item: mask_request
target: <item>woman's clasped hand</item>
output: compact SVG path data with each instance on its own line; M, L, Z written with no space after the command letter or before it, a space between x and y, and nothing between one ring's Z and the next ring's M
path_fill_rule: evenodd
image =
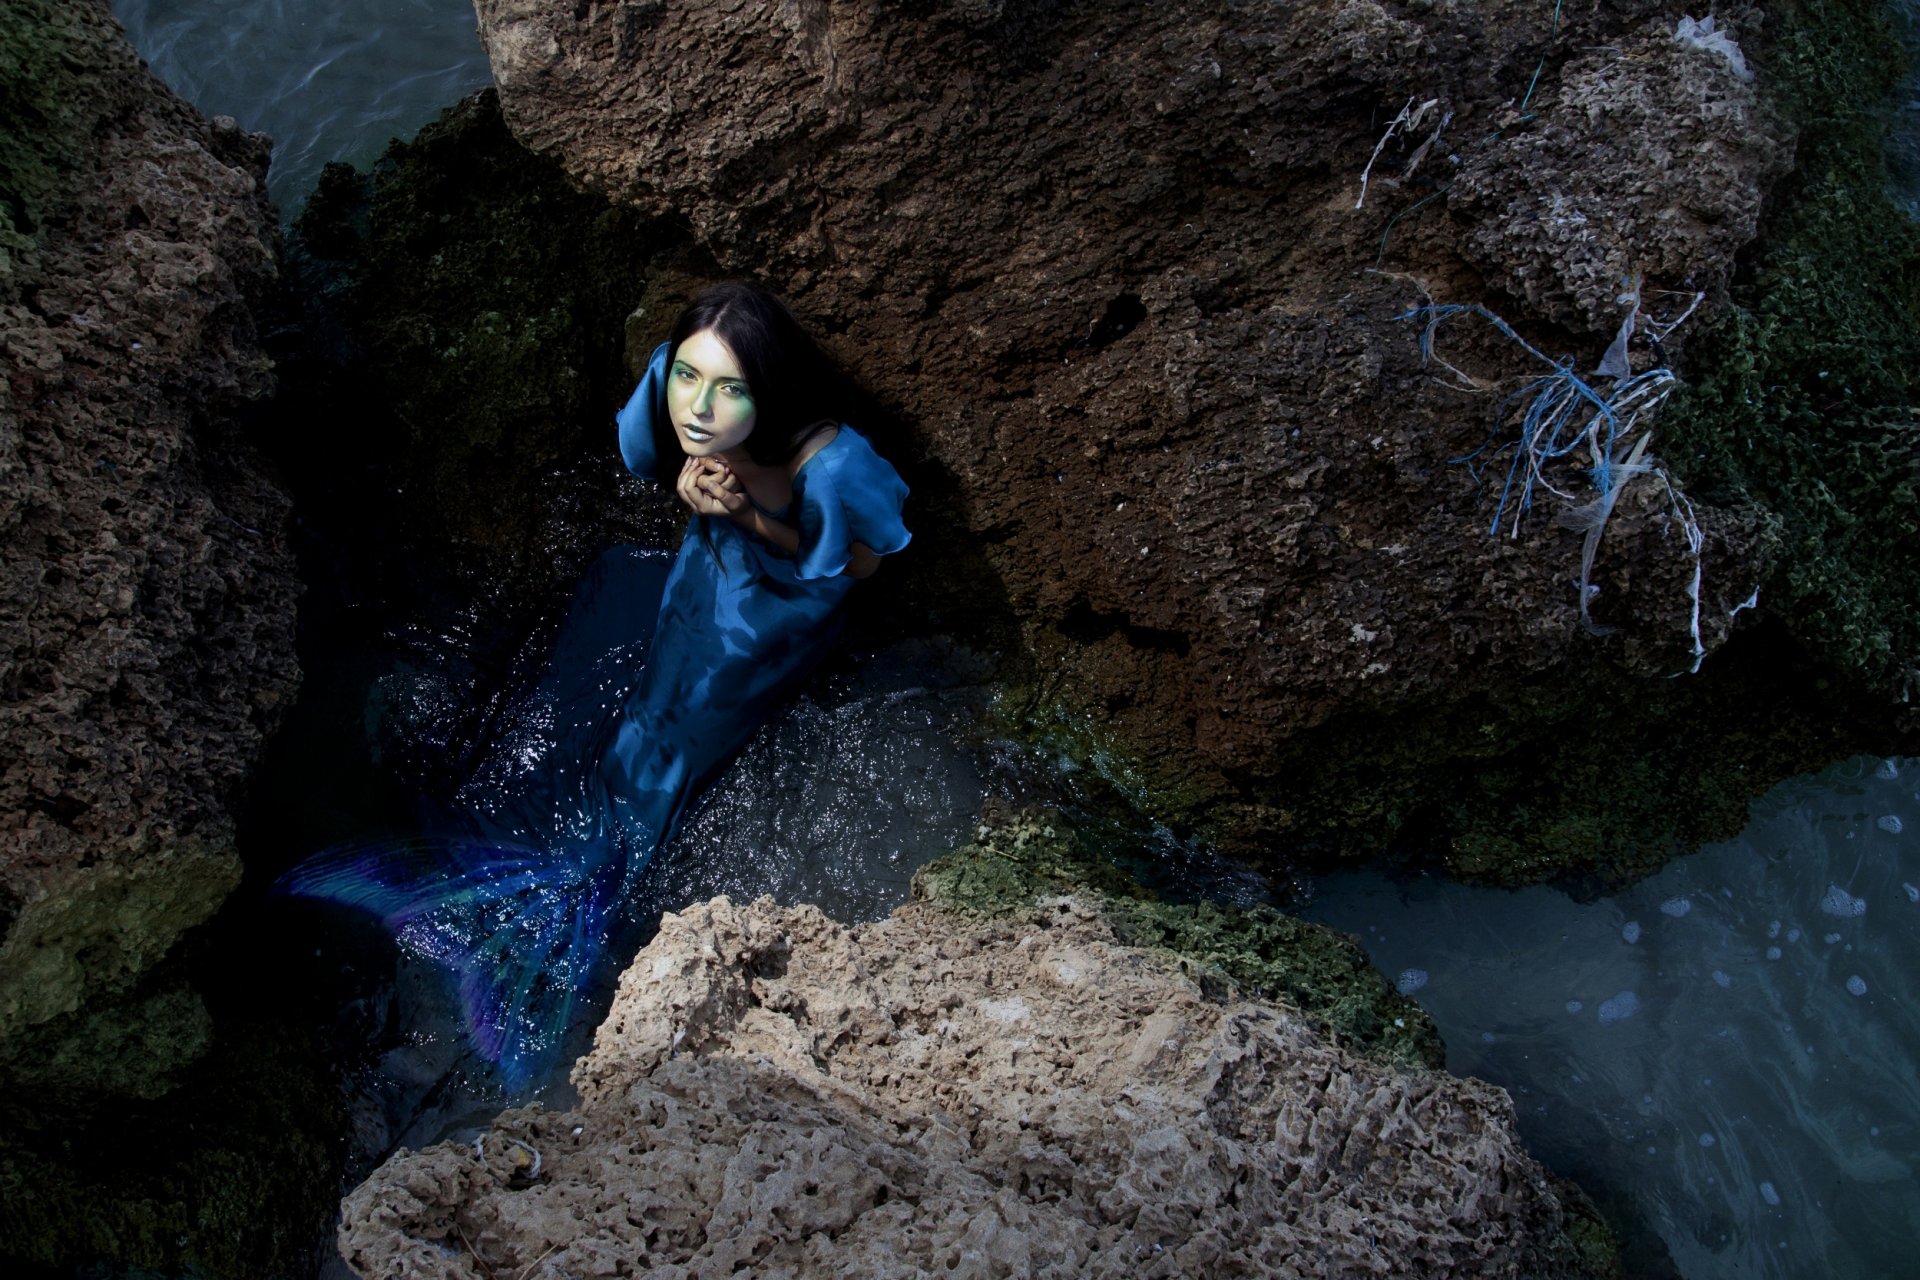
M724 461L716 457L686 457L676 483L677 498L698 516L732 517L748 510L750 501L742 481Z

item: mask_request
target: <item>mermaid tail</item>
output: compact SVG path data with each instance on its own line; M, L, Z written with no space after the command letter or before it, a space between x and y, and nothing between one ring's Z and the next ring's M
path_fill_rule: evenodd
M548 852L450 839L413 839L399 842L344 847L319 854L292 869L275 885L278 892L364 909L378 916L403 946L447 966L455 975L471 1042L479 1054L496 1065L508 1089L521 1089L559 1046L569 1024L576 996L599 962L623 876L619 859L586 847Z

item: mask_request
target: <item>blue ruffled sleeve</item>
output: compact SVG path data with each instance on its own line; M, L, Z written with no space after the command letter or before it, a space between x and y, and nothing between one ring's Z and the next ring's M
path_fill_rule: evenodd
M805 462L795 480L795 504L800 538L796 576L801 579L833 578L845 571L856 541L880 555L892 554L906 547L912 538L900 517L909 489L896 472L855 430L842 424L834 440Z
M619 447L623 461L630 471L644 478L656 478L657 457L656 426L667 418L666 385L669 344L663 343L652 353L645 373L626 405L617 415Z

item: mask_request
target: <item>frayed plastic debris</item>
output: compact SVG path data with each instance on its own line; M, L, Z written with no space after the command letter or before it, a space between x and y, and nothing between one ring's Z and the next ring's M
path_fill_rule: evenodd
M1687 47L1716 53L1726 58L1737 76L1744 82L1751 82L1754 78L1738 45L1728 33L1717 29L1716 19L1711 15L1699 20L1686 15L1681 18L1676 27L1674 39Z
M1499 316L1479 305L1445 304L1417 308L1400 317L1427 319L1420 341L1423 358L1441 365L1470 386L1481 385L1434 354L1435 335L1441 322L1463 314L1476 314L1550 370L1506 397L1496 409L1490 443L1451 461L1466 464L1479 479L1478 458L1512 454L1488 534L1498 536L1503 522L1514 539L1541 489L1564 500L1558 523L1584 533L1577 603L1583 626L1596 636L1612 632L1591 619L1592 568L1604 529L1626 481L1645 474L1665 486L1670 511L1682 531L1695 569L1688 587L1693 668L1696 672L1705 655L1700 626L1703 539L1692 505L1664 468L1646 452L1652 434L1640 424L1663 404L1678 382L1665 367L1631 374L1626 342L1642 327L1658 342L1693 311L1697 296L1679 317L1662 325L1642 312L1640 284L1635 279L1620 297L1628 313L1595 378L1612 376L1614 385L1602 392L1575 372L1572 359L1553 360L1524 340ZM1547 474L1550 464L1584 453L1592 496L1582 498L1556 484Z
M1441 102L1437 97L1417 104L1417 98L1409 98L1407 102L1389 123L1361 174L1359 195L1354 206L1356 210L1363 208L1372 168L1391 139L1398 134L1406 134L1418 129L1434 112ZM1402 176L1410 176L1440 136L1452 117L1451 112L1443 113L1429 136L1413 154Z

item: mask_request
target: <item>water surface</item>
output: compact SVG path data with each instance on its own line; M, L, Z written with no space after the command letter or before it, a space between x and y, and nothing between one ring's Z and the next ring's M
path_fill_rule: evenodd
M275 141L268 188L284 219L299 212L326 162L339 161L365 167L396 137L408 138L446 107L492 81L470 0L114 0L114 9L132 44L159 77L206 115L231 115L245 128L269 133Z
M1378 967L1430 1010L1448 1043L1448 1069L1498 1082L1514 1095L1524 1136L1543 1163L1629 1210L1656 1231L1687 1280L1916 1275L1913 1236L1920 1214L1920 1014L1913 997L1920 964L1920 762L1864 760L1780 786L1757 804L1742 836L1680 859L1628 892L1584 905L1545 887L1509 892L1362 872L1326 879L1305 914L1359 936Z

